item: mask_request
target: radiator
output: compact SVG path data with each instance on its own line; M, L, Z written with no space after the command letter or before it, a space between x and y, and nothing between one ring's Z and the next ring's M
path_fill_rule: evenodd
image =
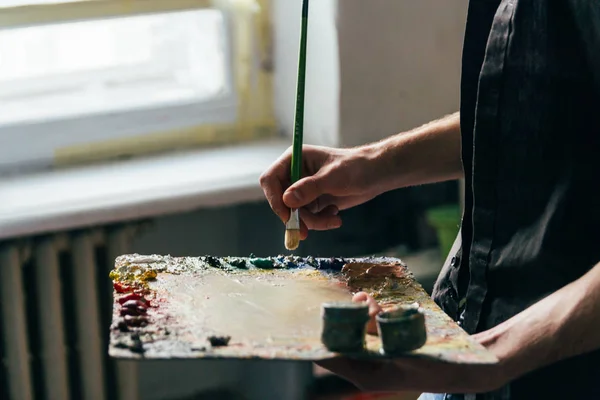
M111 399L139 399L137 365L132 362L112 360L107 357L108 336L112 307L112 287L108 275L116 256L129 252L131 239L137 227L129 226L65 233L0 243L0 358L2 362L0 372L0 399L28 400Z

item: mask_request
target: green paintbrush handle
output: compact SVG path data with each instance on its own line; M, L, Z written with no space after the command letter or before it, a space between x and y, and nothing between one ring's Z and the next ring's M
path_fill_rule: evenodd
M303 0L302 9L302 19L300 41L299 63L298 70L297 92L295 118L294 134L293 139L293 147L291 163L291 183L293 184L301 178L302 160L303 129L304 121L304 109L305 87L306 64L308 17L308 8L309 0Z

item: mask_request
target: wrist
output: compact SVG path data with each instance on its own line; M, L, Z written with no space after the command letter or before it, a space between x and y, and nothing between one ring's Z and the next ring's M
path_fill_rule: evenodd
M396 183L399 175L397 165L396 167L397 157L393 154L396 149L389 145L389 140L373 143L362 146L356 149L358 158L364 161L365 169L365 184L371 192L376 192L377 195L397 188Z
M498 373L507 381L513 380L532 371L553 363L563 358L562 352L565 345L568 341L561 333L565 324L565 316L569 313L562 308L561 304L550 301L555 299L548 298L543 301L525 310L508 320L487 331L475 335L477 340L499 358Z
M419 154L409 154L410 138L411 133L404 133L389 138L385 140L367 145L363 150L373 165L373 173L376 177L379 189L383 192L410 186L419 183L413 180L413 174L418 171L418 167L413 161Z

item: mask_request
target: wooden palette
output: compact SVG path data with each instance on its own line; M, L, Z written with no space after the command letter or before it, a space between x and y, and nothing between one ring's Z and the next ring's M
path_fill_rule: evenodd
M407 357L424 357L462 364L492 364L497 362L496 357L475 341L435 304L403 263L395 258L323 259L291 257L239 258L148 256L133 254L118 257L111 277L114 281L115 293L109 352L112 357L133 359L248 358L314 361L337 357L321 344L321 304L328 301L351 300L353 292L364 291L372 294L385 308L403 304L418 303L425 311L428 339L422 348L406 354ZM381 358L379 337L367 335L367 350L360 357ZM148 307L138 307L146 302Z

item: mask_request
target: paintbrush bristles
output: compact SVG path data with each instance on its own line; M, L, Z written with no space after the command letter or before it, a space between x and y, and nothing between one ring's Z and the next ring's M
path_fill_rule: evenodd
M293 230L289 229L285 229L285 245L286 249L291 251L295 250L299 247L300 239L300 230L293 229Z
M300 224L299 211L296 209L292 209L290 212L290 218L286 224L285 239L285 248L291 251L297 249L299 245L300 239Z

